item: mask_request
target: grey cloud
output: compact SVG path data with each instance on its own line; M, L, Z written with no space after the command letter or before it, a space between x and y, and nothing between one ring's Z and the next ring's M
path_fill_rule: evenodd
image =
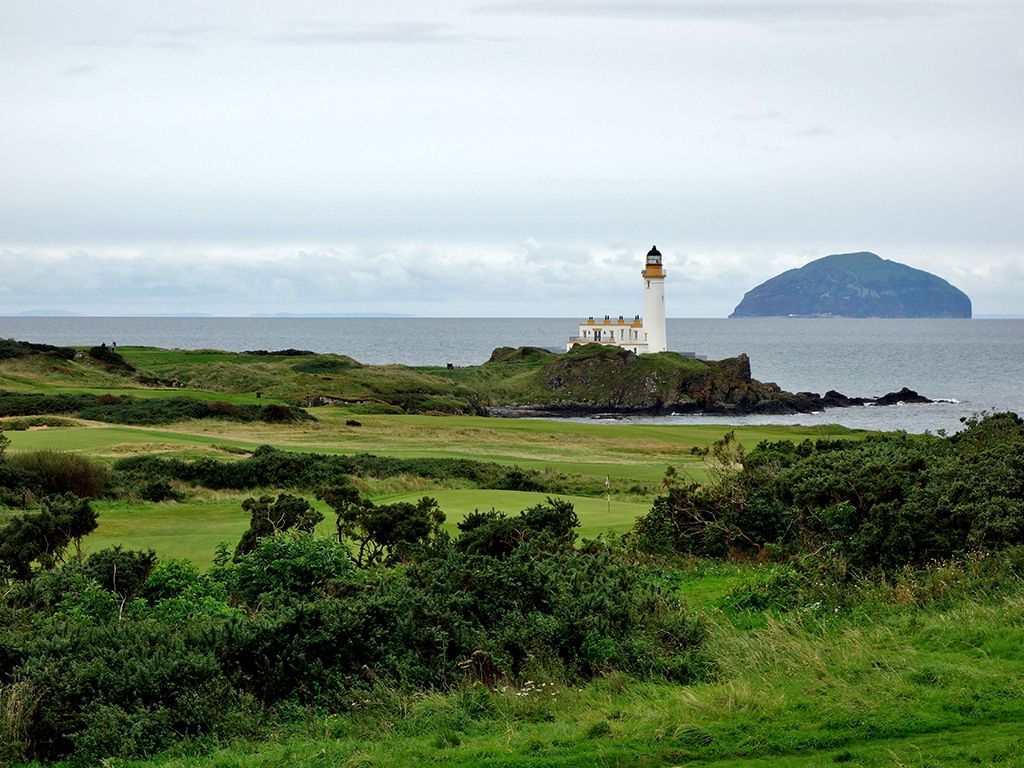
M780 120L783 116L779 111L766 111L747 113L742 113L731 115L730 120L741 122L750 122L771 121Z
M938 0L811 0L783 0L771 2L763 0L606 0L595 2L588 0L508 0L479 6L478 11L494 14L634 18L642 20L664 18L761 23L807 22L849 22L944 16L978 8L967 3Z
M183 25L172 27L150 27L142 28L138 31L147 35L152 35L161 37L194 39L200 37L205 37L213 35L222 35L235 32L234 28L215 25Z
M303 29L277 32L260 38L263 42L280 45L302 46L319 45L398 44L438 44L495 41L499 38L478 35L452 24L421 22L396 22L334 27L311 26Z
M203 26L199 25L161 28L140 28L130 37L106 38L86 38L69 41L70 46L105 48L147 47L168 50L196 50L201 46L216 42L228 42L236 44L266 44L284 46L317 46L383 44L442 44L504 41L506 38L477 34L455 24L427 22L383 22L376 23L341 25L312 24L282 28L261 32L221 26Z
M61 73L61 77L75 77L90 74L98 70L100 68L95 65L81 65L68 68Z
M135 249L0 249L0 315L44 308L99 314L132 314L196 312L227 315L282 312L386 312L433 315L494 316L584 316L601 313L626 314L640 311L639 263L651 242L598 245L522 242L437 245L413 242L394 246L313 248L281 246L276 248L150 247ZM783 252L717 247L710 250L678 243L675 247L658 239L670 275L669 316L707 317L727 315L744 291L773 274L829 252L818 248ZM1024 289L1024 261L1019 251L990 253L967 264L953 254L917 256L912 252L878 249L884 256L946 275L973 297L978 314L1019 312L1019 295Z
M66 44L73 47L92 48L115 49L126 48L132 46L135 41L128 37L89 37L69 40Z
M836 131L832 127L825 125L818 125L794 131L793 135L798 137L815 138L819 138L832 137L836 135Z

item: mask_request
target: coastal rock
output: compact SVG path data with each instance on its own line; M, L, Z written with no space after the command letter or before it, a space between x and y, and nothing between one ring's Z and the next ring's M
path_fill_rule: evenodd
M901 404L927 404L935 401L921 395L915 391L905 387L896 392L892 392L882 396L874 400L872 404L881 406Z

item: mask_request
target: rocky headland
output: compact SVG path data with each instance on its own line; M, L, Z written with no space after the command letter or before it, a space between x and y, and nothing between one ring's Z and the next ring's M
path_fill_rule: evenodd
M536 374L545 395L530 402L505 402L486 406L485 413L492 416L513 417L545 416L572 417L629 415L709 414L732 415L785 415L816 412L826 409L870 405L886 406L901 403L929 403L933 401L906 387L879 397L848 396L833 389L823 394L808 392L789 392L770 382L762 382L752 378L749 357L745 354L719 361L697 360L669 352L639 356L614 346L587 345L562 355L553 355L539 366ZM499 348L489 362L524 355L524 349Z

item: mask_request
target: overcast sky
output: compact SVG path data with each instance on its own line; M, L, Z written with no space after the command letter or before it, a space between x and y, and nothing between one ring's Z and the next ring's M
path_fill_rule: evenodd
M937 273L970 294L976 314L1024 314L1024 3L1019 0L511 0L338 2L6 0L0 6L0 314L43 308L97 314L198 312L233 315L261 312L391 312L438 316L575 316L640 312L640 263L653 242L665 253L669 316L725 317L751 287L780 271L832 253L862 250Z

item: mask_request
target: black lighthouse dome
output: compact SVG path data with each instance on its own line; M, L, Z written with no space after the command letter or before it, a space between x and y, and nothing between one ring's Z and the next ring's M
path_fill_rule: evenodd
M647 254L646 260L647 264L662 264L662 254L658 250L656 246L652 246L651 250Z

